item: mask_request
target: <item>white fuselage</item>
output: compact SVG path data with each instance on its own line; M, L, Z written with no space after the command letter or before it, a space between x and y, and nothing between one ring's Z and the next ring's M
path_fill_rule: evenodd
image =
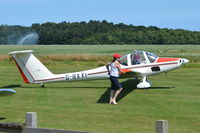
M172 61L156 63L142 64L126 66L122 65L121 66L122 69L127 69L131 71L121 76L119 76L124 78L146 76L153 75L161 73L170 71L178 68L181 67L182 63L178 60L176 61ZM104 79L109 78L108 72L106 66L102 66L97 68L84 71L69 73L53 75L56 76L49 79L47 79L37 80L36 83L54 82L59 81L70 81L85 80Z

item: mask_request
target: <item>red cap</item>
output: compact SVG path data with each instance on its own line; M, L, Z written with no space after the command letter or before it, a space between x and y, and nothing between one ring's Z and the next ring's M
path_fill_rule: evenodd
M114 58L118 58L122 57L122 56L116 53L116 54L113 55Z

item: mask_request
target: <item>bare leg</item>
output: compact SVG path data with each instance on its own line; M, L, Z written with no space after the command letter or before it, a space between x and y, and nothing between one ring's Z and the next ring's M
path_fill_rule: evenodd
M112 104L113 102L113 98L115 94L115 90L111 90L110 95L110 99L109 104Z
M112 100L113 100L113 104L117 104L116 99L119 94L122 90L124 88L121 88L116 91Z

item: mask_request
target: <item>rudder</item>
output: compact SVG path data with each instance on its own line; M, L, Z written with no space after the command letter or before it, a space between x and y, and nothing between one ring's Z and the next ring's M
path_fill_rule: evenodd
M48 78L54 77L54 74L51 73L36 57L32 54L33 50L27 50L23 51L18 51L10 52L9 55L12 55L13 58L23 78L25 83L42 83L39 81L41 81Z

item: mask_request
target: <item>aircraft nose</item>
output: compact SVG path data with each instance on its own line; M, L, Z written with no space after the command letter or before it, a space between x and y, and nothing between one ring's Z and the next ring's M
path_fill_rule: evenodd
M183 58L179 61L183 64L186 64L190 62L188 61L190 60Z

